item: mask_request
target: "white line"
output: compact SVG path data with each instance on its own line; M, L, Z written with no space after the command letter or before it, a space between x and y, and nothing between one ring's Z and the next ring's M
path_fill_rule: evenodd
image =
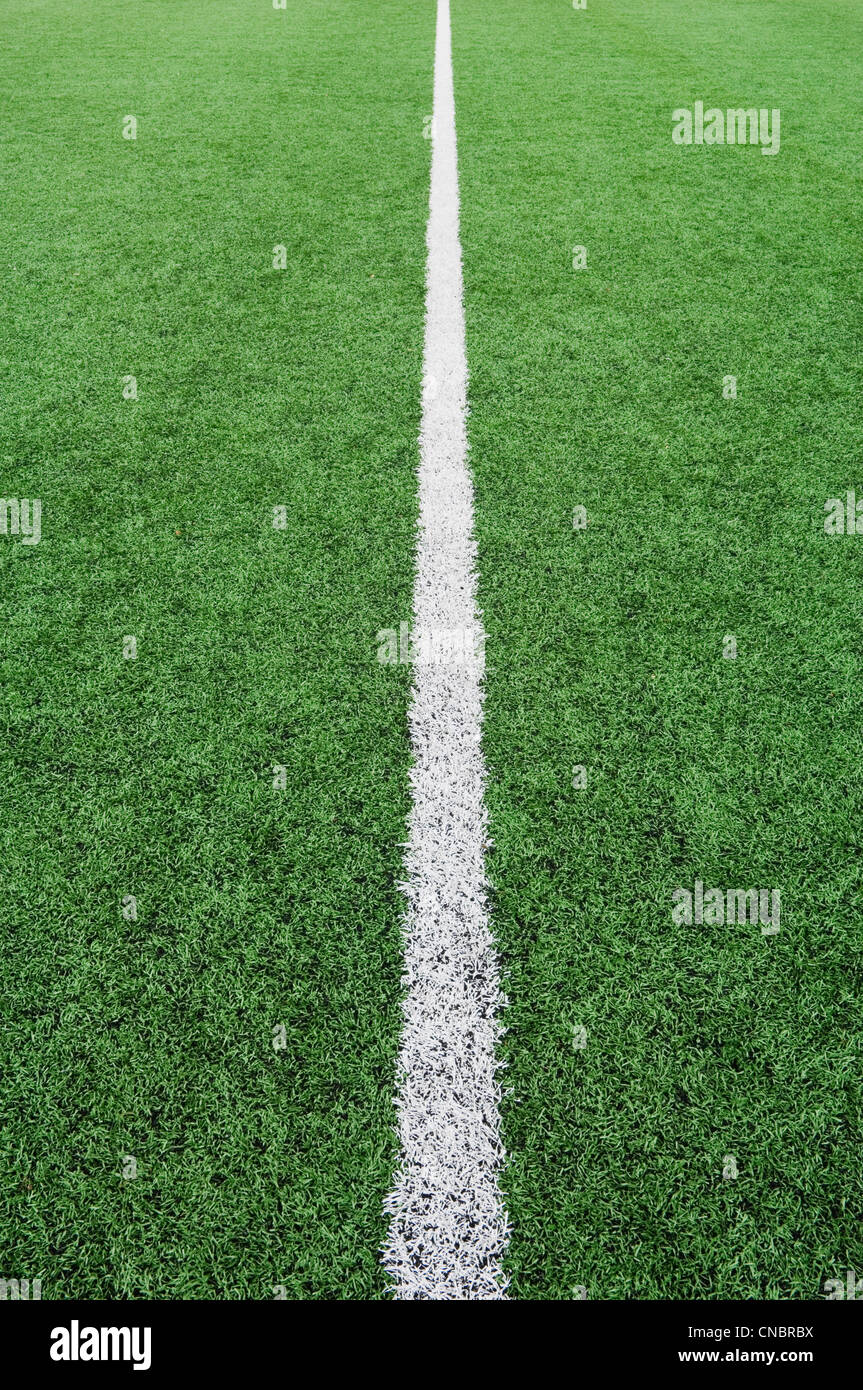
M449 0L438 0L428 247L423 411L420 436L419 515L414 603L416 633L457 632L467 637L467 654L443 664L426 655L416 660L409 718L414 757L405 885L405 1020L400 1049L398 1111L401 1157L394 1187L384 1207L392 1217L382 1259L398 1299L500 1299L506 1296L502 1262L509 1229L497 1178L504 1158L500 1132L497 1046L502 1030L497 1015L504 1004L494 944L488 925L484 856L488 841L481 736L484 632L476 604L476 546L473 534L473 486L467 463L467 385Z

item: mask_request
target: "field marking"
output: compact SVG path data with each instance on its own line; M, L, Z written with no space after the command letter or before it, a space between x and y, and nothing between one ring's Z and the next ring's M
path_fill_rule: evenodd
M397 1299L500 1299L506 1297L502 1264L509 1228L498 1181L504 1154L500 1131L499 1012L505 1003L488 917L484 857L488 843L481 736L484 631L476 602L476 546L473 530L473 484L467 464L467 380L449 0L437 0L422 419L420 434L419 509L413 627L417 634L461 633L460 658L443 662L422 651L415 660L409 719L414 758L404 892L407 898L404 931L406 1001L398 1065L399 1092L396 1101L401 1152L393 1189L384 1206L391 1220L382 1258Z

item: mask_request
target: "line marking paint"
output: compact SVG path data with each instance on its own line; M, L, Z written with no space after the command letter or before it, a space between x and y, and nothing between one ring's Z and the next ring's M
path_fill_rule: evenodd
M415 660L409 717L414 763L411 773L412 800L405 860L405 1017L398 1062L399 1090L396 1102L401 1153L394 1186L384 1206L391 1219L382 1259L397 1299L505 1299L503 1263L509 1228L498 1181L504 1156L500 1127L499 1013L505 1003L488 915L484 858L488 842L481 738L485 636L476 601L476 545L473 528L473 484L467 464L467 375L449 0L437 0L422 419L420 434L419 506L414 613L415 634L461 633L457 657L440 661L424 646Z

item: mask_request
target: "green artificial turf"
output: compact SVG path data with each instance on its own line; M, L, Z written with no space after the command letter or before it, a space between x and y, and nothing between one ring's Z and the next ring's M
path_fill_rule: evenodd
M267 1298L382 1297L378 1252L395 1154L393 1098L401 964L398 880L408 798L407 669L378 665L376 631L410 614L423 314L433 11L384 0L362 11L342 0L309 0L278 13L267 0L142 0L130 7L103 0L3 3L0 399L3 421L1 495L42 499L42 542L0 536L2 714L0 976L4 1063L0 1075L0 1276L42 1279L42 1298ZM123 377L137 376L138 400L123 400ZM286 245L287 269L272 269L274 245ZM273 764L286 767L287 789L273 789ZM121 915L125 895L137 897L137 921ZM121 135L128 114L139 122L134 143ZM123 659L124 637L137 637L137 659ZM273 507L286 507L286 529L273 529Z
M381 1298L382 1200L391 1183L401 960L398 892L408 799L407 668L378 665L376 633L410 616L420 390L434 5L336 0L138 0L2 0L0 495L42 499L41 543L0 535L2 716L0 955L0 1277L41 1279L44 1298ZM471 412L486 663L494 928L506 972L506 1197L513 1233L508 1262L515 1298L812 1298L849 1267L862 1274L860 1081L863 538L824 535L825 499L863 490L859 279L863 16L849 0L590 0L584 12L564 0L452 0ZM781 108L781 151L674 146L671 111L704 104ZM781 889L781 931L675 924L671 893L699 878L709 887ZM587 246L588 269L572 270L573 246Z
M508 977L505 1128L514 1297L685 1298L818 1298L825 1280L862 1267L860 1143L861 787L863 538L824 535L825 499L863 490L859 280L863 14L842 0L732 0L721 6L678 0L589 0L588 7L503 0L490 13L478 0L454 0L453 15L474 470L488 669L487 726L495 927ZM674 146L671 113L702 98L706 105L781 108L781 152L765 158L757 148ZM765 938L757 926L675 926L671 893L699 878L708 886L781 889L781 932ZM572 270L573 245L587 246L587 270ZM738 399L722 399L723 376L738 377ZM727 634L737 637L737 661L722 659ZM576 505L587 507L587 530L571 526ZM740 1177L723 1179L725 1154L734 1156ZM586 789L571 786L577 764L587 767Z

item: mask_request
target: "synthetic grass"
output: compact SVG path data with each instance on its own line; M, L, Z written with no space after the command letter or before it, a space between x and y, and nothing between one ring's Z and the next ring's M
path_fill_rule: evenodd
M588 7L500 0L490 27L486 5L455 0L453 23L475 481L488 673L487 727L496 933L508 972L506 1131L514 1297L588 1298L818 1298L825 1280L862 1267L859 1062L863 539L824 535L825 499L862 489L859 254L862 14L848 3L589 0ZM675 147L671 139L673 109L704 105L781 108L781 149ZM699 878L708 886L781 889L783 921L775 938L755 927L674 925L671 893ZM723 376L738 377L738 399L722 399ZM588 269L572 270L574 245L587 246ZM574 506L587 507L588 529L572 529ZM587 788L573 789L573 766L587 765ZM722 659L727 634L737 637L737 661ZM722 1178L730 1154L740 1176Z
M0 832L4 870L0 975L5 1060L0 1088L0 1276L42 1279L44 1298L249 1298L381 1297L382 1204L395 1158L393 1097L401 964L397 887L407 802L406 669L378 665L376 631L410 614L429 146L422 136L431 85L434 12L381 0L367 12L337 0L310 0L279 13L263 0L19 3L3 4L2 126L4 311L0 325L3 497L43 499L41 544L1 536L3 720ZM287 270L272 270L274 245L287 246ZM138 400L122 399L125 375L137 376ZM137 920L121 916L124 896L137 897ZM273 764L286 767L286 790L273 789ZM138 120L136 141L121 138L127 114ZM122 658L127 635L137 637L137 660ZM286 507L286 530L272 527L277 505Z
M3 4L0 384L3 497L41 497L43 541L31 548L0 535L3 594L2 1006L0 1277L41 1278L44 1297L343 1297L380 1297L381 1198L391 1182L400 956L397 892L407 799L406 669L377 666L375 632L409 615L419 392L434 5L244 2ZM565 4L452 0L472 417L487 649L495 926L509 972L507 1144L513 1292L517 1297L817 1297L825 1279L862 1269L859 1082L861 638L859 538L824 536L824 500L862 486L859 407L860 13L839 0ZM671 110L696 102L782 108L782 151L673 146ZM781 888L782 931L675 926L670 894L699 878L709 886ZM588 246L588 271L571 270L573 244ZM287 246L287 270L270 269L274 244ZM572 531L573 506L587 506L588 530ZM121 399L126 374L138 377L138 401ZM738 376L738 400L721 399L726 374ZM121 139L125 115L137 115L138 140ZM587 789L572 789L573 765L587 765Z

